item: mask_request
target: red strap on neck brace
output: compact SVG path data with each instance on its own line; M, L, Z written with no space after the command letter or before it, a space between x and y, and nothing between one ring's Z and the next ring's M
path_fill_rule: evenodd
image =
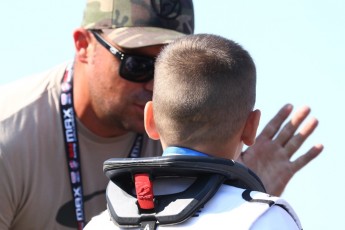
M146 210L155 208L154 207L154 203L153 199L154 197L153 193L152 182L150 181L149 174L143 173L141 174L136 174L134 175L135 185L138 203L140 208Z

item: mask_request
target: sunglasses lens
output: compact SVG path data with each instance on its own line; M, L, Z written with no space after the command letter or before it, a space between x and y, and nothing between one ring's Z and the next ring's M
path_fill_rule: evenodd
M137 82L146 82L152 79L153 79L154 65L154 60L148 58L136 56L130 56L128 55L122 60L120 70L120 75L124 78L130 81Z

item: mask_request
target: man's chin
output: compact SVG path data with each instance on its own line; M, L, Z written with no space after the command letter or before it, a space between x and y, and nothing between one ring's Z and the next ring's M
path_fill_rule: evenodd
M131 127L127 130L129 131L137 133L143 133L141 134L145 133L145 131L144 127L140 128L142 127Z
M143 119L130 119L132 120L127 120L126 125L125 123L125 128L129 131L139 133L145 133L144 123Z

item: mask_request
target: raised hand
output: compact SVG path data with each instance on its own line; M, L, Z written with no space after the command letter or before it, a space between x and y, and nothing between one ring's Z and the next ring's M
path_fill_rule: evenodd
M281 129L280 128L284 122L292 112L293 107L291 104L287 104L273 117L258 136L254 145L247 148L241 155L238 160L254 171L261 179L268 193L273 195L280 196L288 183L295 173L306 165L321 153L323 149L323 145L319 144L313 146L305 153L292 161L291 158L315 129L318 124L318 120L314 118L309 119L307 123L302 127L298 133L295 133L303 121L306 119L310 112L310 108L306 106L302 107L294 114L289 122Z

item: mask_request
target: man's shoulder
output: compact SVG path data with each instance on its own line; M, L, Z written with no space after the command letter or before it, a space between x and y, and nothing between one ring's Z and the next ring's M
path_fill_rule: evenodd
M49 70L41 73L22 78L18 80L0 86L0 103L2 110L0 117L0 122L10 117L19 111L32 104L36 101L52 92L55 94L55 98L57 98L57 93L59 89L59 84L58 84L61 80L65 69L67 65L64 63Z

